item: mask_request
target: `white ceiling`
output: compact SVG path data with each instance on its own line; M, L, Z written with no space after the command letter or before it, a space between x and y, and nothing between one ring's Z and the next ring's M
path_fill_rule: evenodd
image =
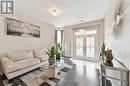
M80 23L81 20L84 20L84 22L87 22L95 20L102 19L105 17L106 9L107 11L108 1L110 0L15 0L16 10L16 11L20 12L25 15L38 19L53 25L57 27L61 27L75 24ZM60 14L59 15L55 17L49 14L48 11L49 8L55 6L61 10Z

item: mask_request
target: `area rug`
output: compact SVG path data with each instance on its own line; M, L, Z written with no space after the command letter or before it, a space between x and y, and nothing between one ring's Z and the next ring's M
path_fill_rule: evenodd
M70 70L74 67L67 64L65 64L63 68L61 68L57 75L55 77L44 80L46 79L43 79L44 71L45 71L44 67L42 67L38 69L32 71L19 77L15 78L10 82L12 83L9 83L9 81L7 79L3 81L4 85L5 86L55 86L58 82L64 78L65 78L66 75L69 71Z

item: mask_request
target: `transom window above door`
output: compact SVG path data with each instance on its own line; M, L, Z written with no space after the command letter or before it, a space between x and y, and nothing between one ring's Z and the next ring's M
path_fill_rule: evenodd
M97 30L96 29L92 30L86 30L82 29L77 32L75 32L75 35L85 35L86 34L87 35L92 34L96 34L97 32Z

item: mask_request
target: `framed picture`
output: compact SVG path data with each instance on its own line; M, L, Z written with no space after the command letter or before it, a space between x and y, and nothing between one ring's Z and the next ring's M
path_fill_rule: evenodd
M18 20L10 18L6 18L6 23L7 31L7 35L18 36L27 37L31 37L40 38L40 26L35 25L31 24Z

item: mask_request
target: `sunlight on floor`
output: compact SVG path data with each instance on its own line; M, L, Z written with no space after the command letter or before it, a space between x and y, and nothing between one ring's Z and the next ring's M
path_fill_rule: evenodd
M72 61L75 65L76 63L76 73L78 74L76 74L78 78L78 79L75 80L78 82L79 86L81 86L79 85L85 86L86 83L83 82L87 82L85 81L89 82L89 84L88 82L89 86L94 86L94 84L97 80L97 73L96 69L100 68L99 67L99 63L97 63L86 61L76 59L72 59Z
M99 65L99 63L98 63L87 61L76 59L72 59L72 62L77 65L86 66L92 66L90 67L94 66L92 67L98 67Z

